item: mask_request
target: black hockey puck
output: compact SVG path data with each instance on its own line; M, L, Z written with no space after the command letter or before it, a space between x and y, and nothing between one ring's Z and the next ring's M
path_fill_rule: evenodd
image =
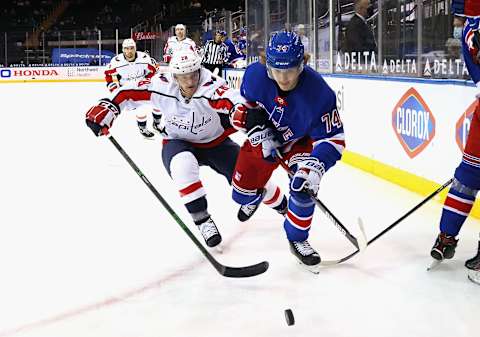
M288 325L289 326L294 325L295 323L295 319L293 313L291 309L286 309L285 312L285 318Z

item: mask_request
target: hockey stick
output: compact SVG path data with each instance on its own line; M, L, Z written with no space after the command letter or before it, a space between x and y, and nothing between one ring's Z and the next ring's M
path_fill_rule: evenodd
M363 227L363 223L359 217L358 223L362 236L362 240L361 244L356 237L352 235L344 225L338 219L327 207L323 202L316 197L312 192L307 190L306 191L314 202L337 228L359 251L363 251L366 247L367 238ZM291 178L293 176L293 172L291 170L285 162L281 154L277 148L276 153L279 159L278 161L288 174ZM320 263L325 265L332 264L327 261L323 261Z
M263 273L268 269L269 265L266 261L253 265L242 267L232 267L226 266L218 262L206 249L198 240L176 213L155 188L116 140L110 133L105 133L107 137L145 184L170 214L187 235L193 242L206 258L221 275L227 277L235 278L252 277Z
M453 178L449 180L432 193L402 216L374 237L367 242L367 246L375 241L393 228L402 221L409 216L419 208L438 194L451 184L453 182ZM338 260L330 261L324 261L328 264L338 264L346 261L350 259L359 252L358 248L356 251Z

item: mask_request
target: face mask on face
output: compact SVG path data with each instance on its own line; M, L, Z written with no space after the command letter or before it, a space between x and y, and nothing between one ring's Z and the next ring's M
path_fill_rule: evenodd
M456 39L461 39L463 34L463 27L454 27L453 33L453 37Z

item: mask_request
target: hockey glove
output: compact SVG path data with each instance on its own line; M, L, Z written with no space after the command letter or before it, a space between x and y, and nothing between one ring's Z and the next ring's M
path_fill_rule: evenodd
M292 178L290 187L293 192L304 192L307 190L311 192L314 196L318 193L320 181L325 171L324 163L320 162L317 158L313 157L307 157L297 164L297 169L295 173Z
M268 122L268 115L264 109L258 108L250 108L243 104L237 104L229 111L229 117L231 125L237 130L247 133L249 133L254 127L266 125Z
M91 129L96 136L100 136L104 134L112 125L116 117L120 114L120 110L118 106L109 99L101 99L96 105L90 108L86 114L86 122L87 126Z
M250 143L253 147L262 146L262 154L264 159L273 162L275 161L276 152L275 151L281 144L277 141L274 138L273 130L263 125L261 126L256 126L250 130L247 134Z

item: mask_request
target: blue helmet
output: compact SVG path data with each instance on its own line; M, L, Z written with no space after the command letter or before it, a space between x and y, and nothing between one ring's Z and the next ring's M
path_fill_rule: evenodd
M277 32L272 35L268 44L266 52L266 59L267 65L273 68L284 69L292 68L303 64L304 56L304 47L299 36L295 32L287 31L280 32Z

